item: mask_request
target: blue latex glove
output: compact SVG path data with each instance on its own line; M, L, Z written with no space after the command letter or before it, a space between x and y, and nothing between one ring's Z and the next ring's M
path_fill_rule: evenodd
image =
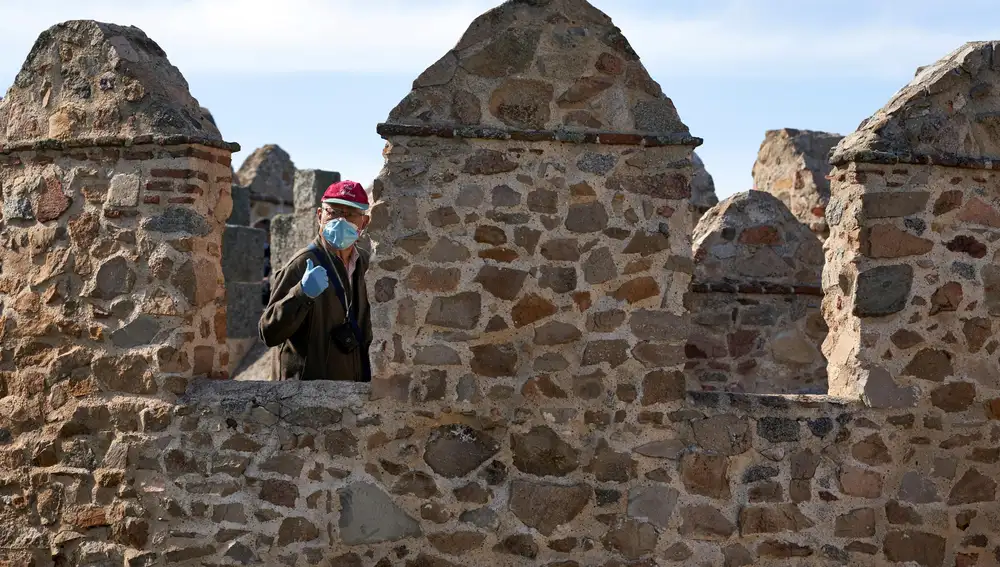
M301 280L301 285L304 293L310 298L314 298L320 295L329 285L328 275L322 266L314 266L311 258L307 260L307 266L305 271Z

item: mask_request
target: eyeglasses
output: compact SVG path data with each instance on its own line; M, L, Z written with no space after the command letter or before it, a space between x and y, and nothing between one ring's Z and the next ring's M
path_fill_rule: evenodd
M349 218L358 219L364 216L364 212L357 209L349 208L338 209L322 207L323 214L331 218Z

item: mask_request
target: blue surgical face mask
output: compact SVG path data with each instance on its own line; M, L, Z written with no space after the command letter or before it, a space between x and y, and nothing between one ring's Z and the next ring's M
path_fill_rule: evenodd
M327 222L323 229L322 234L326 241L335 248L341 250L347 249L355 243L358 238L359 234L357 227L343 218L338 218Z

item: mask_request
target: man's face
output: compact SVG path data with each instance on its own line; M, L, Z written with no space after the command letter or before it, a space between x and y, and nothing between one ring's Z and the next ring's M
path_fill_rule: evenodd
M357 227L359 232L363 231L367 225L369 220L363 211L356 208L344 205L323 203L317 211L318 224L320 231L330 221L339 218L343 218Z

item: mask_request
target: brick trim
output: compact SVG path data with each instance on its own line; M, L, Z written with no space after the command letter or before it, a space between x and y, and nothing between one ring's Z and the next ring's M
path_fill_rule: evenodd
M918 153L894 153L861 149L863 150L850 150L833 154L828 163L833 166L842 166L853 162L880 165L908 164L913 165L930 165L968 169L991 170L1000 168L1000 158L978 157L963 156L950 153L936 153L932 154Z

